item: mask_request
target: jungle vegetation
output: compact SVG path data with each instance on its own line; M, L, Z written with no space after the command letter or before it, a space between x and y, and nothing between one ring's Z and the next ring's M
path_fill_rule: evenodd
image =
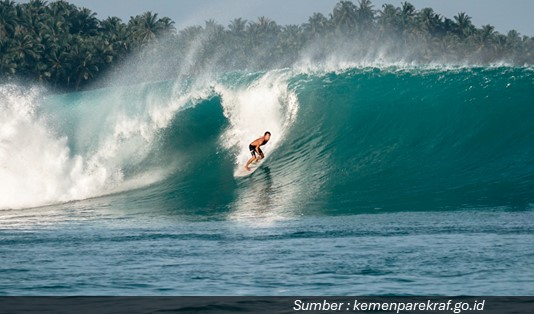
M491 24L475 28L469 15L462 11L452 18L444 17L430 8L417 9L407 1L399 7L389 4L377 9L370 0L339 1L328 16L316 12L302 25L280 25L265 16L253 21L237 18L225 26L209 19L203 26L191 26L177 31L171 19L152 12L148 12L132 17L126 23L115 16L99 20L96 13L86 8L80 8L64 0L50 2L39 0L33 0L27 3L16 3L10 0L0 0L0 81L20 79L41 82L54 88L67 91L87 88L98 78L118 70L121 64L135 64L141 60L164 65L145 75L144 79L168 78L179 75L194 75L206 70L256 70L290 66L305 56L310 62L322 62L334 53L350 60L368 59L397 60L422 64L434 63L471 64L483 65L501 62L521 66L534 64L534 37L521 36L515 29L501 35Z

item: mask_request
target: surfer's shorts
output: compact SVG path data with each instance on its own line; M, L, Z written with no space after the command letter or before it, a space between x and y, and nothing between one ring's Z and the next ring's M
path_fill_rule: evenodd
M253 157L257 157L256 154L255 146L251 145L249 145L249 149L251 154ZM262 152L261 148L258 148L259 151L261 156L263 156L263 152Z

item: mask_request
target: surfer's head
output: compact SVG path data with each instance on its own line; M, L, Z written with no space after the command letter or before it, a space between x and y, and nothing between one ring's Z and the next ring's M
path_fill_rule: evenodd
M267 130L264 134L264 138L267 142L270 138L271 136L271 133L268 131Z

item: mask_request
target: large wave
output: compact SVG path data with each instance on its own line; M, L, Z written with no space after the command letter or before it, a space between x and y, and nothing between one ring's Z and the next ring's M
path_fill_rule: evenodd
M167 81L126 87L118 87L60 96L45 95L42 90L6 85L0 87L0 208L24 208L78 200L119 192L137 200L145 200L145 205L193 212L231 208L239 215L268 209L271 214L332 213L352 213L382 210L425 210L488 207L529 208L534 201L534 129L531 119L534 113L534 73L529 68L429 68L392 66L354 68L332 71L286 69L252 73L234 72L207 79ZM265 147L267 161L249 178L234 178L233 171L247 160L249 142L269 129L274 137Z

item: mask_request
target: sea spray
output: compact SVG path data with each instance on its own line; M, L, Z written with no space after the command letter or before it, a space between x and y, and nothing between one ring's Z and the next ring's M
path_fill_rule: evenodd
M158 88L154 95L148 86L137 86L135 92L132 87L101 90L73 95L55 96L44 96L44 91L35 88L26 93L22 87L8 85L1 88L2 109L0 141L1 145L0 157L2 184L0 200L0 208L14 208L40 206L98 196L146 185L162 179L175 169L173 164L157 165L150 161L160 130L166 128L176 113L184 107L194 106L196 100L205 97L205 92L200 88L192 92L169 88Z
M46 116L38 115L39 105L42 101L42 91L34 88L27 91L17 86L0 86L1 109L0 122L0 176L1 180L0 209L37 206L90 197L103 186L121 180L121 175L116 169L100 167L92 162L84 166L83 156L72 154L67 144L67 138L54 132Z
M125 199L153 201L155 207L188 212L230 210L234 219L257 213L277 219L302 214L345 214L384 211L442 210L472 208L532 208L534 187L532 110L533 72L528 68L494 67L422 67L396 65L364 67L304 71L291 69L262 72L234 72L198 81L167 81L58 96L43 97L37 90L23 91L16 87L2 86L2 118L0 150L2 178L1 209L38 206L120 192ZM267 161L251 176L244 179L233 178L233 173L249 156L248 143L267 130L274 136L265 147Z
M292 74L288 71L281 70L269 72L260 76L245 86L232 86L226 87L222 84L218 84L215 90L221 97L225 115L230 122L230 126L221 137L222 144L228 149L233 149L237 152L235 160L237 167L243 166L250 157L248 149L248 144L268 130L274 135L264 149L267 154L271 153L283 140L297 116L298 110L298 101L296 95L288 89L288 80Z

